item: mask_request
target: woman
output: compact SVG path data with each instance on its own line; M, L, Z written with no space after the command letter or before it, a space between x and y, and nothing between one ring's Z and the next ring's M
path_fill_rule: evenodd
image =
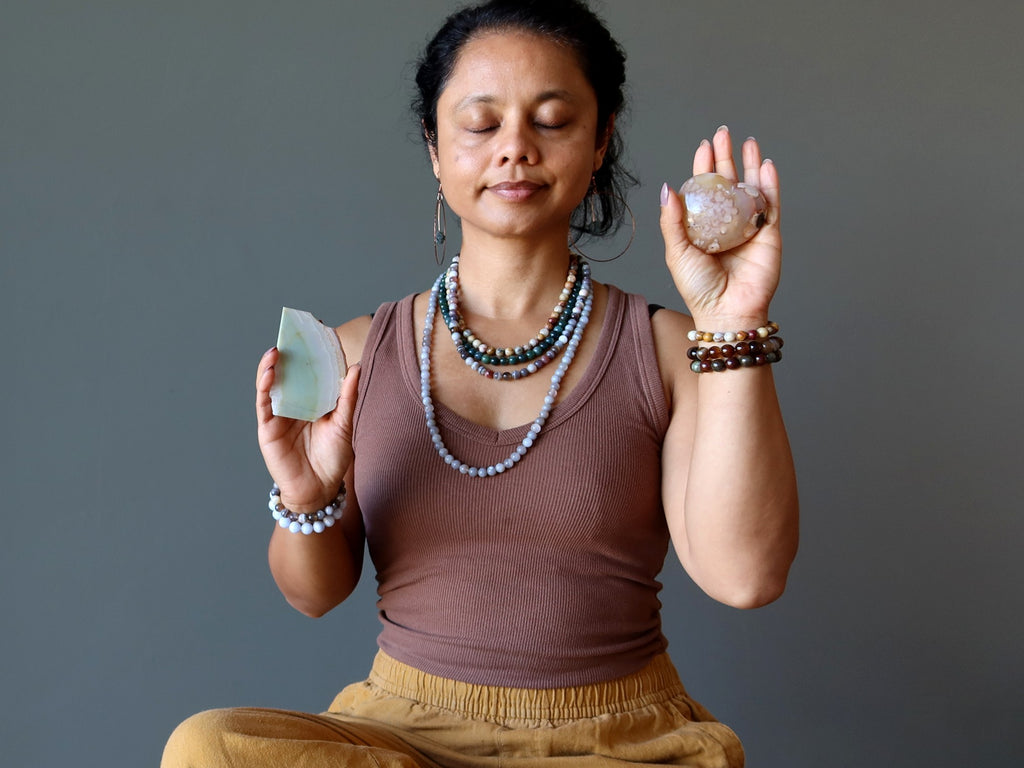
M767 311L778 280L781 251L778 175L752 138L742 143L742 179L761 188L769 203L766 224L751 241L720 256L705 255L687 241L683 201L666 184L660 198L668 270L693 316L649 308L640 298L591 280L588 266L566 246L583 232L606 233L617 225L622 178L615 118L621 108L625 58L600 21L577 0L494 1L454 14L428 46L417 73L418 109L439 195L462 222L461 252L431 290L379 308L336 329L350 366L335 410L314 424L273 416L269 397L277 351L266 352L256 373L259 442L279 496L269 558L275 580L292 606L318 617L348 597L358 580L365 541L378 571L382 632L370 679L346 688L322 716L251 708L203 712L180 725L165 750L164 765L358 765L521 766L629 764L740 766L744 755L735 734L688 697L665 653L656 582L670 540L688 573L712 598L744 609L766 604L781 595L797 544L797 503L793 466L768 364L702 374L691 369L689 332L755 328L772 335ZM692 170L738 178L729 131L723 128L696 149ZM295 534L300 514L339 520L313 535Z

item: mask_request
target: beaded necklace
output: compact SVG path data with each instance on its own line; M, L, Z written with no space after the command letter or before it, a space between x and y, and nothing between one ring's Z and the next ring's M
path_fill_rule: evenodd
M439 291L439 305L442 317L460 356L471 368L484 377L500 381L511 381L530 375L554 360L567 343L571 329L570 325L577 307L582 307L583 300L580 296L583 281L578 279L580 260L576 254L570 254L569 272L557 303L546 323L526 344L512 348L496 348L479 339L467 325L459 310L459 279L458 275L459 257L455 256L446 274L443 290ZM515 371L495 371L487 366L509 366L526 364Z
M439 455L448 466L472 477L493 477L513 468L526 454L538 437L553 407L563 378L577 351L585 328L589 321L593 303L593 293L589 266L585 261L579 260L579 268L582 278L577 301L573 303L571 315L561 336L566 338L562 358L551 378L551 382L538 416L532 423L526 436L515 450L504 461L485 467L475 467L459 461L447 449L440 434L430 389L431 354L434 320L438 307L439 294L457 260L458 256L453 261L453 266L438 276L430 292L421 346L420 361L421 398L428 430L432 442ZM477 361L471 360L473 364L480 365Z

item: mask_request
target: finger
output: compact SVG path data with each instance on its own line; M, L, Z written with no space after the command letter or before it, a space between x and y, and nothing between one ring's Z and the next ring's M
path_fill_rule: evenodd
M661 202L660 225L667 252L674 254L681 254L689 244L685 226L685 205L681 195L670 188L666 183L662 188Z
M757 141L752 137L748 137L742 145L741 153L744 171L744 182L754 186L760 186L760 168L762 161L760 149Z
M350 404L354 408L357 398L357 391L361 368L360 362L355 362L348 370L342 381L339 393L339 403Z
M777 169L772 159L764 159L759 168L759 186L768 203L767 223L773 225L779 222L781 211L781 196L779 179Z
M262 381L267 370L273 368L278 359L279 353L277 347L270 347L261 357L258 366L256 377L256 385L258 389Z
M660 226L666 250L666 262L670 268L688 261L692 262L709 258L702 252L693 246L688 237L686 227L686 210L683 196L669 188L667 184L662 187L662 202L660 220Z
M695 152L693 162L693 175L712 172L714 168L714 156L711 144L707 139L703 139Z
M712 142L714 152L715 172L733 181L738 181L736 168L732 155L732 142L728 127L724 125L719 127L714 136Z
M273 383L275 373L274 366L278 358L278 351L275 347L268 350L261 358L258 368L256 382L256 406L257 418L260 423L265 423L273 417L270 390Z
M357 362L348 368L345 376L341 382L338 399L335 408L328 416L351 439L351 427L354 413L357 402L357 390L361 365Z

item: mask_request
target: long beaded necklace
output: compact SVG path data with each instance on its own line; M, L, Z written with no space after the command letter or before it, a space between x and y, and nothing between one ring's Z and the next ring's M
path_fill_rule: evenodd
M578 278L580 270L580 258L575 254L570 254L569 272L557 303L546 324L525 344L511 348L494 347L481 340L466 324L459 311L458 278L459 256L455 256L446 274L443 290L439 291L439 305L443 321L451 334L456 350L467 365L484 377L500 381L511 381L530 375L554 360L567 343L572 331L572 323L583 303L580 293L584 282ZM487 366L509 366L526 364L515 371L497 371Z
M563 378L577 351L585 328L589 321L593 303L593 294L589 265L581 259L578 266L582 277L577 300L573 305L570 318L562 335L566 337L562 358L552 376L549 388L538 416L532 423L526 436L515 450L504 461L484 467L475 467L460 461L449 452L444 443L435 416L435 411L430 389L431 355L434 321L437 312L439 296L452 268L445 270L435 281L430 292L421 346L420 361L421 397L428 431L432 442L439 455L449 467L472 477L494 477L512 468L523 458L539 436L555 402Z

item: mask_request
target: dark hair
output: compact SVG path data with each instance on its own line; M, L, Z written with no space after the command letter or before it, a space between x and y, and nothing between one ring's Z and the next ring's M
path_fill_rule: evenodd
M583 73L596 94L598 106L598 131L606 130L611 118L624 110L625 54L599 18L580 0L491 0L485 3L467 7L451 15L429 43L418 62L416 76L417 93L412 106L421 123L424 139L430 146L437 148L437 102L452 73L462 47L474 36L486 32L522 31L548 38L571 48L577 56ZM622 142L617 123L610 136L601 168L596 171L594 184L572 217L571 228L577 239L583 235L605 235L615 231L621 223L625 207L624 191L637 181L621 164Z

